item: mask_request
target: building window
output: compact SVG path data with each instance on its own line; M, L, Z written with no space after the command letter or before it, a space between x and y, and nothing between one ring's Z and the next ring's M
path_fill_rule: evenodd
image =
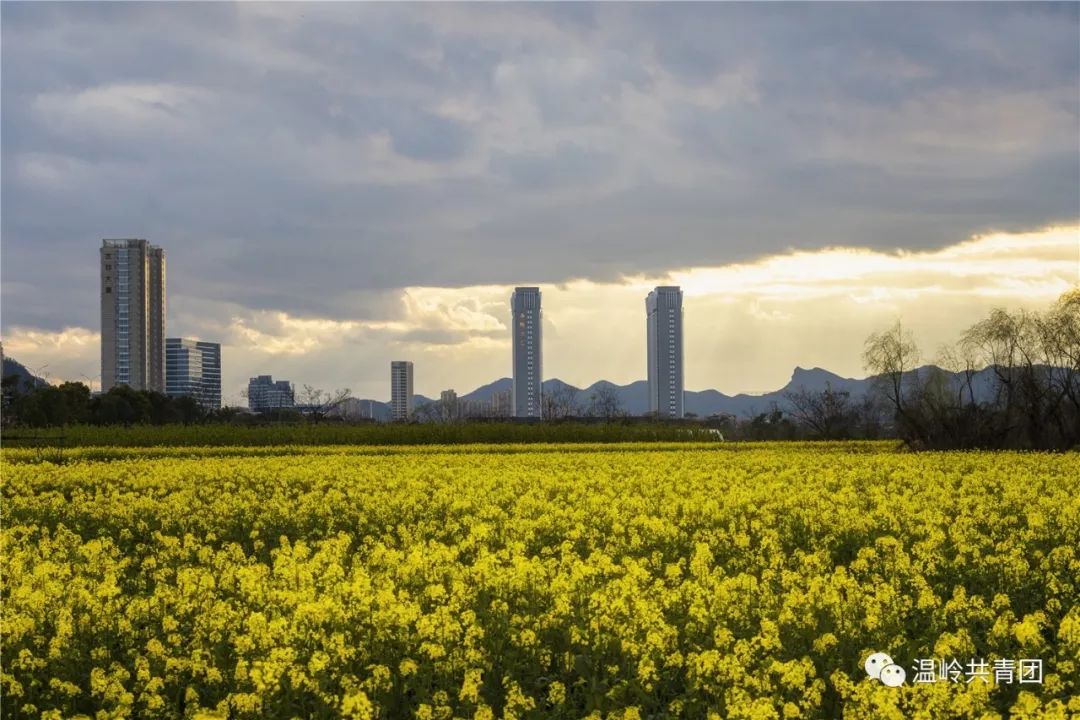
M111 287L108 287L104 289L106 294L111 294Z

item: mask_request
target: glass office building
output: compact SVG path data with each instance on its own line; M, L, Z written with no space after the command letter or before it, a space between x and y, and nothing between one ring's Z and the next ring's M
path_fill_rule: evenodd
M208 411L218 410L221 406L221 361L220 344L181 338L167 338L166 343L166 393L171 396L189 396L194 398L202 408Z

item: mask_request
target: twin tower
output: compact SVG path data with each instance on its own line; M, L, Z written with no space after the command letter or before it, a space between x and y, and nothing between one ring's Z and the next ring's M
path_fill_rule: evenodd
M647 348L647 366L649 411L661 417L680 418L684 415L683 291L676 286L661 286L651 291L646 298ZM541 293L538 287L517 287L510 298L513 355L512 414L516 417L542 417L542 334Z

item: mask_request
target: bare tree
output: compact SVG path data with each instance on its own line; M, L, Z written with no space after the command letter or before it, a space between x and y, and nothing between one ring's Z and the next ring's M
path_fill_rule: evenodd
M1045 319L1036 314L1023 310L1013 313L1003 309L994 309L988 318L977 323L966 332L961 343L992 369L997 381L997 405L1001 410L1001 424L998 431L1003 444L1013 433L1024 433L1031 447L1042 447L1046 439L1045 428L1054 410L1052 379L1054 372L1044 351L1042 326Z
M800 423L808 427L816 434L825 439L838 439L850 437L857 423L856 409L850 398L850 392L833 390L830 383L826 383L824 391L815 392L803 387L796 391L785 393L785 398L793 409L792 415Z
M957 379L952 388L955 393L954 403L958 406L971 405L976 404L974 380L979 370L975 354L968 348L961 345L956 348L945 345L939 349L937 364L940 368L953 374Z
M1080 443L1080 288L1076 288L1062 295L1040 322L1040 333L1045 355L1052 369L1051 380L1052 392L1056 401L1055 423L1060 434L1069 441L1070 447Z
M352 396L348 388L334 390L333 392L324 391L305 384L301 396L301 405L305 406L304 411L313 422L318 423L325 419L331 412L335 410L346 400Z
M962 345L956 348L944 346L939 351L935 366L928 367L913 396L915 408L937 447L970 447L980 445L987 436L989 415L980 411L974 382L978 374L978 367L975 355Z
M576 388L561 382L544 391L541 402L543 419L558 419L581 415L581 409L577 399L579 392Z
M609 419L626 416L626 412L622 407L618 390L614 386L605 384L596 387L589 397L586 412L589 417L600 417Z
M997 380L995 404L1003 409L1005 426L999 431L1003 434L1008 434L1014 426L1014 415L1018 386L1019 354L1017 347L1020 337L1017 321L1008 311L999 308L992 311L989 317L977 323L967 330L961 339L961 347L975 355L983 365L991 368Z
M889 330L871 335L866 342L863 356L865 368L874 376L874 389L882 395L893 410L897 421L904 426L900 434L909 445L922 443L925 436L925 431L919 419L911 408L912 396L918 388L917 364L919 360L919 350L910 331L903 328L902 323L898 320Z

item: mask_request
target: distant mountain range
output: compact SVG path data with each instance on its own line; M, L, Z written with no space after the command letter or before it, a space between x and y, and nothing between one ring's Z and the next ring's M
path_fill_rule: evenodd
M874 378L845 378L820 368L807 369L796 367L788 383L776 391L759 394L740 394L729 396L712 389L685 392L685 412L702 417L720 413L746 417L769 411L774 404L782 410L789 409L788 394L804 388L811 392L822 392L827 386L838 391L847 391L853 400L861 399L871 387ZM543 382L544 393L557 392L566 387L573 389L580 404L587 406L590 396L603 387L613 388L617 393L622 409L632 415L642 415L648 411L648 383L643 380L620 386L602 379L585 388L577 388L558 379L550 379ZM460 396L458 400L490 402L494 393L511 390L512 380L504 377ZM5 358L3 364L3 376L19 375L21 388L27 383L37 386L48 384L46 380L36 377L16 360ZM973 379L973 387L977 401L990 400L994 385L992 368L986 368L976 373ZM389 402L367 400L371 405L372 413L377 420L389 420L391 415ZM417 407L435 401L422 395L414 395L414 402ZM925 366L918 371L928 370L932 366ZM956 376L946 371L946 376Z
M871 387L874 378L846 378L821 368L807 369L796 367L789 382L778 390L761 394L739 394L731 396L712 389L685 392L684 411L703 417L720 413L746 417L769 411L775 403L781 410L790 408L786 395L804 389L819 393L829 387L837 391L847 391L853 400L861 399ZM648 382L643 380L620 386L602 379L585 388L577 388L557 379L543 381L543 392L556 392L565 386L577 391L577 402L587 405L590 396L602 387L614 388L619 398L622 409L632 415L642 415L648 411ZM494 393L511 390L512 378L502 378L458 397L461 400L490 402ZM988 400L993 390L993 371L988 368L975 373L972 384L978 401ZM374 401L376 419L390 418L389 403ZM415 400L416 406L433 401L417 394ZM929 370L933 366L923 366L918 372ZM946 376L955 377L956 374L945 371Z

